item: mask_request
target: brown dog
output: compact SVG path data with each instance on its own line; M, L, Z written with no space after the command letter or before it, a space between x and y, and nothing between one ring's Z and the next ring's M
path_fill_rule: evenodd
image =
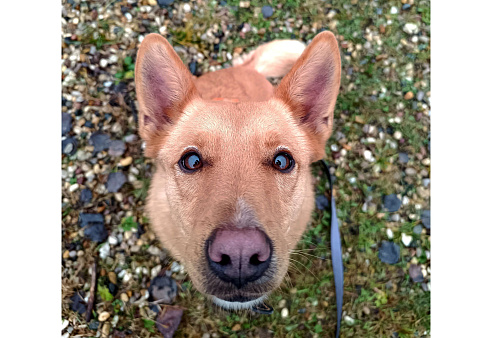
M281 283L288 269L289 255L303 234L314 206L314 192L309 165L325 156L325 144L331 133L334 109L340 82L340 57L336 39L332 33L324 32L317 35L306 49L300 42L286 40L275 41L262 46L246 57L240 65L210 73L194 79L165 38L156 34L149 34L141 44L136 63L136 88L139 105L139 132L146 144L146 155L155 159L156 168L146 206L154 231L173 256L185 265L196 288L224 308L239 309L248 308L260 302ZM287 74L277 88L273 88L264 76L281 76Z

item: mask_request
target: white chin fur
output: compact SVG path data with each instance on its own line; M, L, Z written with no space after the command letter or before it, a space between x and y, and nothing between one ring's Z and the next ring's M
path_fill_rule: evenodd
M212 296L212 301L216 304L224 309L229 310L236 310L249 309L255 305L262 303L264 299L266 299L267 295L264 295L256 299L246 302L231 302L223 300L214 296Z

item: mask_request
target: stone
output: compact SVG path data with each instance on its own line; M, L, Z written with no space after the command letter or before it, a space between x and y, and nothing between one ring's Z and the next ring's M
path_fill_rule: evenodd
M409 270L409 274L411 278L414 283L420 283L424 281L424 277L422 273L422 270L420 266L416 264L411 264Z
M394 235L392 230L389 228L387 228L386 232L388 239L393 239Z
M111 283L116 284L117 284L117 277L115 272L113 271L112 271L108 273L108 278Z
M93 330L97 330L99 326L100 322L95 320L92 320L89 324L89 326L88 324L89 329Z
M187 13L191 11L191 7L190 4L186 3L183 5L183 9L185 13Z
M109 236L108 241L109 244L112 245L117 245L118 243L118 238L115 236Z
M393 135L393 136L396 140L400 140L402 137L402 133L399 131L395 131Z
M172 5L174 1L175 0L157 0L157 2L161 8Z
M405 101L406 100L410 100L413 99L414 95L413 92L409 91L411 92L407 92L404 96Z
M96 132L91 135L89 142L94 148L93 152L95 154L101 151L105 150L109 148L111 142L110 137L109 135L100 132Z
M418 26L414 23L406 23L403 28L403 30L405 33L413 35L418 33Z
M160 300L167 304L172 304L177 294L177 286L176 282L172 278L165 276L156 276L151 282L149 289L150 300Z
M344 318L344 322L348 325L351 326L355 324L355 320L349 316L347 314Z
M398 153L398 162L403 163L408 163L408 154L406 153Z
M394 242L382 241L381 247L380 247L378 255L379 259L384 263L391 264L395 264L399 261L400 257L400 247L396 244Z
M328 198L324 195L320 195L316 196L316 205L317 209L321 211L325 209L329 206L329 202Z
M119 164L123 167L125 167L129 165L133 162L133 158L130 156L128 156L128 157L121 159Z
M232 331L236 332L240 330L241 329L241 325L238 323L239 324L235 324L231 329Z
M127 294L126 293L122 293L120 297L121 300L126 303L127 302L129 301L129 298Z
M402 239L401 239L403 244L408 247L411 243L413 239L411 235L408 235L404 233L402 233Z
M85 228L84 232L84 236L91 240L92 241L99 243L103 242L107 239L108 235L107 231L103 224L102 223L99 223L92 225Z
M266 5L262 7L261 11L264 18L268 18L272 16L273 14L273 8L270 6Z
M400 221L400 215L398 214L394 214L392 215L391 216L391 221L396 222Z
M406 168L405 173L405 174L409 176L413 176L417 174L417 170L413 168L410 167Z
M66 113L62 113L62 136L70 132L72 128L72 117L70 114Z
M102 214L81 213L80 213L79 216L79 225L81 228L99 223L104 224L104 218Z
M421 220L426 229L430 229L430 210L423 210L421 216Z
M69 299L72 301L71 306L71 310L80 313L78 314L83 314L87 311L86 303L83 298L85 293L81 292L75 292L75 294Z
M106 183L106 187L107 191L111 193L115 193L119 191L123 185L127 182L127 178L123 172L114 172L116 173L111 173L108 175L108 179Z
M384 207L390 212L395 212L399 210L401 206L401 201L397 196L396 194L390 194L392 195L388 195L384 196L383 201Z
M62 153L70 156L75 154L77 151L78 140L74 137L68 137L62 141Z
M287 318L289 314L289 312L287 308L283 308L281 311L281 317L283 318Z
M83 204L87 204L91 202L93 196L91 190L86 188L87 189L83 189L80 194L79 201Z
M108 153L109 155L114 157L118 157L123 155L126 149L126 147L125 142L124 142L120 140L112 140L110 143Z
M413 228L413 232L418 235L420 235L421 234L423 229L422 225L417 225Z
M101 338L109 338L110 331L111 327L111 325L108 321L107 323L104 323L102 328L101 331Z

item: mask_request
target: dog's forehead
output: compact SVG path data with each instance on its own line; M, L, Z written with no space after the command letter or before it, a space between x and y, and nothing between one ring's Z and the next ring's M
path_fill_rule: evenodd
M269 101L263 102L232 103L228 102L204 102L188 108L181 123L188 136L197 140L220 142L237 142L256 143L260 141L268 146L280 143L291 138L295 133L293 120L287 112L282 109L283 107Z

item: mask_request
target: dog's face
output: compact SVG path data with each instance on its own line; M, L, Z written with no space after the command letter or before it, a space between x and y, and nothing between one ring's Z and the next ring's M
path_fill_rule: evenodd
M314 196L309 165L323 156L325 143L331 131L334 106L339 84L340 72L338 49L332 35L323 34L308 47L291 72L285 78L270 101L237 103L204 101L199 97L188 72L167 42L159 36L151 35L143 41L137 60L136 73L137 92L140 108L140 134L147 143L146 154L154 158L156 168L147 202L147 208L153 228L167 249L186 266L192 281L199 291L213 297L216 303L226 308L246 308L259 301L280 284L287 271L290 251L295 247L310 219ZM320 60L334 65L323 65Z

